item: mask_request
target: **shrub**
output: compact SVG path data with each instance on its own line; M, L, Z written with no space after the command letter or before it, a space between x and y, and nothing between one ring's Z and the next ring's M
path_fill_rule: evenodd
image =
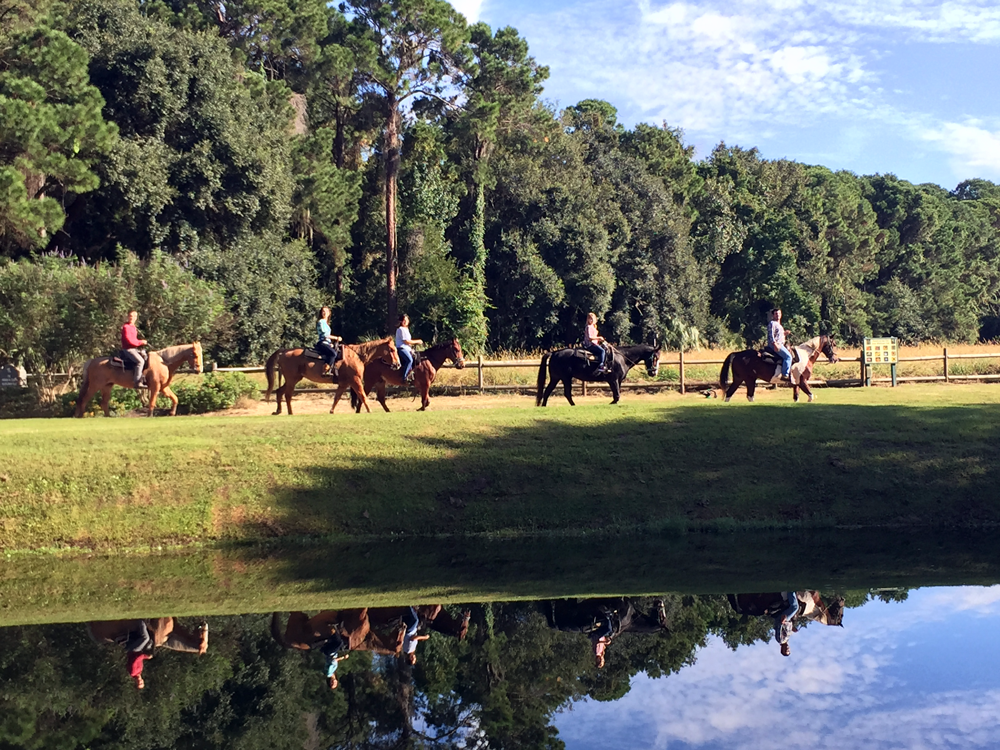
M220 374L212 373L206 374L200 383L183 382L172 388L179 399L179 411L186 413L202 413L232 408L241 397L259 399L259 387L242 372Z

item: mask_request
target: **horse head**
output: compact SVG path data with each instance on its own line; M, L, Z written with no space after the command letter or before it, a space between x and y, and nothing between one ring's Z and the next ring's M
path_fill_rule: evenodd
M203 357L202 346L199 341L195 341L192 346L192 366L196 373L201 374L203 371Z
M645 362L647 373L650 378L656 378L658 374L660 359L660 355L661 349L660 345L656 345L645 359Z
M821 351L827 358L829 363L835 363L839 361L839 358L836 353L834 339L828 335L821 336Z
M396 346L392 338L388 338L386 342L389 353L389 362L385 363L393 370L398 370L401 366Z
M842 626L843 613L845 606L845 599L842 595L834 598L826 604L827 612L827 620L826 624L832 626Z
M463 354L460 344L457 337L453 337L450 345L450 353L449 355L455 365L456 369L464 369L466 363Z

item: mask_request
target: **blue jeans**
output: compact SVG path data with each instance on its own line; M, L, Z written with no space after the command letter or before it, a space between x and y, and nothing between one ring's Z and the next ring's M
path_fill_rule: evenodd
M788 376L793 362L793 357L791 353L787 348L783 346L779 348L772 344L771 349L779 355L782 360L782 373L784 376Z
M413 367L413 352L407 347L399 347L397 351L403 372L402 376L404 380L408 377Z
M587 344L585 348L596 357L597 369L601 368L604 366L606 358L606 352L604 348L598 344L590 343L592 344Z
M315 349L323 356L326 363L333 369L339 354L337 347L333 343L324 340L317 343Z

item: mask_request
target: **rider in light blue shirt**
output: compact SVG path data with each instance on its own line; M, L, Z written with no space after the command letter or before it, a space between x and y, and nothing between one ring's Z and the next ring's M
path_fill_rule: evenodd
M782 379L788 381L793 360L793 356L785 345L785 332L781 324L782 311L778 308L774 308L771 312L771 319L768 325L768 337L767 348L781 357L782 363Z
M335 381L338 375L336 363L340 353L336 345L329 322L332 310L325 305L320 311L316 326L317 338L316 350L323 356L327 369L324 373L332 370L332 376Z

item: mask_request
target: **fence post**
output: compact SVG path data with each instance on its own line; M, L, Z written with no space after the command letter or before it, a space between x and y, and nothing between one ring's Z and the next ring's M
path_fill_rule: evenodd
M862 348L860 359L860 384L862 388L868 386L866 376L866 367L864 349Z
M682 395L686 393L685 379L685 375L684 352L682 346L679 351L679 372L680 394Z
M478 355L477 370L478 389L481 395L484 391L484 378L483 357L481 353Z
M946 346L943 350L944 376L945 382L950 382L949 371L949 361L948 350Z

